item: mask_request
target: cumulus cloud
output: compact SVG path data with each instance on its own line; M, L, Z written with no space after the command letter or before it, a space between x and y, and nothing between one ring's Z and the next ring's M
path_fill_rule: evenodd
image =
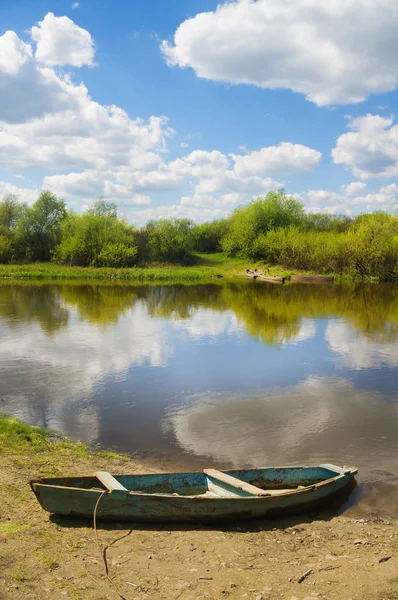
M174 134L165 117L152 116L147 121L129 116L126 111L115 105L105 106L93 100L84 84L76 85L71 77L51 67L68 63L75 66L91 63L92 37L69 19L48 14L38 25L32 28L32 37L37 43L37 54L12 31L0 37L0 57L0 77L0 105L0 160L3 167L20 171L27 169L48 169L42 186L66 198L76 210L84 208L101 195L124 206L123 210L130 215L133 205L149 206L153 194L173 192L177 195L176 205L161 208L162 214L190 215L199 220L225 215L226 211L283 185L274 175L303 172L315 169L321 159L321 152L299 144L283 143L250 151L245 148L241 154L226 154L216 150L195 150L173 160L166 160L168 141ZM136 218L140 219L156 209L142 208ZM30 102L25 102L28 89Z
M378 191L362 195L357 195L366 188L366 184L361 184L361 182L354 182L346 187L342 194L326 190L309 190L305 193L301 194L301 200L307 204L307 207L310 212L319 212L335 214L344 214L349 215L364 212L373 212L376 210L380 211L392 212L398 208L398 184L392 184L381 187Z
M72 86L67 79L61 76L57 76L53 70L42 66L34 59L32 48L29 44L24 43L13 31L8 31L0 37L0 123L23 123L33 118L41 118L47 114L69 110L76 110L80 95L86 90L81 86ZM14 135L14 145L23 149L25 144ZM0 132L3 138L3 125ZM12 130L9 135L13 136Z
M115 164L112 169L94 170L63 175L47 176L44 185L59 194L68 195L86 194L91 197L102 195L121 198L133 193L146 195L158 192L175 191L181 198L180 202L185 208L173 208L173 213L187 214L187 209L217 208L221 210L220 215L225 215L225 209L230 209L237 205L248 202L256 196L264 195L270 190L280 188L283 184L268 175L283 168L286 172L303 171L316 167L322 154L307 147L290 144L283 145L283 160L276 147L276 158L272 158L274 147L264 149L245 155L226 155L219 151L210 151L196 150L187 155L168 162L159 157L153 169L149 163L143 169L133 160L128 167L124 164ZM198 210L191 210L189 214L197 216ZM162 216L169 209L162 209ZM92 182L91 193L89 188Z
M93 65L95 51L94 48L94 42L89 32L75 24L71 19L65 16L57 17L52 13L48 13L43 20L31 28L31 36L37 45L35 57L38 61L49 66L60 66L69 65L77 67L81 67L85 65Z
M162 41L162 50L169 66L191 67L198 77L238 84L251 84L270 89L289 89L304 94L307 99L319 105L358 103L372 93L380 93L395 89L398 82L398 68L395 58L398 51L398 39L396 33L396 6L391 0L337 0L331 2L313 0L237 0L220 4L215 11L201 13L181 23L175 32L173 43Z
M39 189L22 188L9 183L4 181L0 181L0 200L9 195L13 195L17 197L21 201L25 202L29 204L33 204L38 197L40 193ZM20 180L21 176L18 177Z
M345 191L345 192L347 196L354 196L356 195L362 191L367 187L366 183L362 182L353 182L346 186Z
M379 115L368 115L349 120L350 132L342 134L337 140L336 146L332 151L332 156L335 163L343 165L348 168L352 169L353 174L363 180L368 180L373 178L384 179L398 176L398 125L393 125L393 117L386 118Z
M280 143L279 146L272 146L256 151L250 153L244 156L237 156L233 155L235 162L235 171L240 175L260 175L264 173L290 173L314 170L321 160L321 152L299 144L285 143Z

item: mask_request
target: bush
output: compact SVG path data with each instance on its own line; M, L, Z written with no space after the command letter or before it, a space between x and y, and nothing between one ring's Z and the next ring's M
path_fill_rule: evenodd
M192 233L193 227L193 223L187 219L159 219L161 220L148 222L142 233L143 237L142 243L143 247L144 258L150 261L178 263L183 264L191 263L193 259L192 253L193 245Z
M97 258L95 260L95 264L92 266L126 267L130 267L134 265L137 254L137 246L127 246L121 243L108 243L103 246Z
M108 216L102 216L91 212L81 215L69 214L62 224L61 231L61 241L54 251L52 259L56 263L81 266L110 266L114 267L131 266L135 263L137 255L137 247L135 242L136 234L135 229L112 215Z
M291 226L298 225L303 221L305 214L303 205L295 198L286 196L282 190L275 192L269 192L265 198L260 198L244 208L238 208L233 214L229 221L229 232L223 238L221 242L222 249L231 256L238 255L253 258L258 258L256 251L256 242L260 235L264 235L270 231Z

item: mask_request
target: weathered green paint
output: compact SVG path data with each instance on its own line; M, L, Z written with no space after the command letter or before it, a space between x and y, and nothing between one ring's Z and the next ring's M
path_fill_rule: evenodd
M338 467L331 465L322 465L318 467L291 467L233 470L225 471L226 474L270 492L270 496L249 496L237 488L223 484L218 488L216 480L212 480L211 486L205 473L165 473L142 475L120 475L115 478L127 491L120 490L103 495L97 509L97 518L122 520L162 522L195 521L199 522L260 517L295 510L303 510L327 498L347 486L355 477L357 470ZM101 493L106 489L96 477L78 477L74 478L55 478L32 481L31 486L43 508L49 512L62 515L92 517L95 505Z

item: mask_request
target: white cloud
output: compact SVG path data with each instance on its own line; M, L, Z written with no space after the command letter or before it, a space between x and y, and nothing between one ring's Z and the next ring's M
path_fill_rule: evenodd
M152 194L174 192L176 197L174 206L141 210L135 219L141 219L146 214L190 215L198 220L222 216L233 208L282 185L273 175L284 173L296 173L315 169L321 158L321 153L304 145L283 142L277 146L264 147L251 152L245 148L243 154L225 154L217 150L196 150L173 160L165 160L168 139L174 134L165 117L151 117L146 121L130 118L126 111L115 105L105 106L93 100L84 84L76 85L71 77L40 62L44 61L49 65L71 64L76 66L83 63L83 55L87 50L85 61L90 62L92 43L91 36L66 17L56 17L50 12L39 25L32 28L32 37L38 44L36 54L11 31L0 37L0 47L7 59L0 64L0 101L0 160L2 167L21 171L25 169L48 169L42 184L63 197L79 211L101 195L124 206L124 212L130 214L133 205L149 206ZM28 91L30 102L25 102Z
M16 196L18 200L25 202L28 204L33 204L37 199L41 191L37 189L23 188L19 187L4 181L0 181L0 200L4 198L4 196L11 195Z
M71 19L65 16L57 17L52 13L47 13L43 20L31 28L31 35L37 46L35 55L37 60L42 63L49 66L61 66L68 65L79 67L86 65L92 66L95 52L94 47L94 42L89 32L75 24Z
M352 182L352 183L346 186L345 191L346 195L349 196L354 196L361 192L362 191L367 187L366 183L362 182Z
M74 2L72 5L72 9L77 9L80 5L80 3L78 2Z
M266 194L270 190L280 188L282 183L266 175L267 171L272 172L283 168L286 171L306 170L315 166L319 161L321 154L313 149L291 144L282 144L283 152L279 154L279 147L276 148L276 156L273 160L274 147L266 148L244 156L232 154L228 156L218 151L210 151L196 150L187 155L170 162L165 161L158 154L153 169L149 162L140 169L138 163L133 159L130 164L115 164L113 168L98 170L88 170L82 173L72 173L65 175L46 176L45 186L60 194L67 196L80 194L81 197L96 197L100 195L123 198L134 193L149 195L156 192L175 191L180 197L180 202L185 208L172 209L173 213L186 214L188 206L199 210L187 211L198 218L198 212L205 207L221 210L219 216L226 214L225 210L248 202L255 197ZM169 209L162 209L162 215Z
M398 85L396 6L391 0L336 0L329 2L314 0L238 0L221 3L214 12L201 13L183 22L175 32L173 43L164 41L161 47L169 66L191 67L198 77L238 84L251 84L270 89L289 89L306 95L307 99L320 106L361 102L371 93L382 93L395 89Z
M130 119L127 113L117 106L103 106L92 100L84 86L75 86L68 82L64 88L72 108L65 110L60 107L48 107L47 113L44 117L31 118L28 122L16 123L3 123L0 129L0 159L4 167L11 168L89 169L105 171L115 166L142 169L154 168L160 161L158 154L164 148L165 140L173 131L167 127L167 120L161 117L152 117L146 122L139 119ZM44 86L41 92L45 93Z
M392 184L380 188L377 192L369 193L365 195L355 195L365 188L359 186L360 182L354 182L345 188L342 194L326 190L309 190L305 193L301 194L302 201L307 204L307 207L310 212L319 212L335 214L344 214L348 215L357 214L363 212L373 212L376 210L380 211L393 212L398 209L398 184Z
M299 144L285 143L280 143L279 146L272 146L255 151L243 156L237 156L233 155L235 162L235 170L238 175L255 175L283 173L290 173L308 171L312 170L318 166L322 156L320 152L308 147Z
M21 68L28 62L30 62L32 55L32 49L30 45L25 43L21 40L18 37L13 31L6 31L0 38L0 72L2 76L7 75L16 75Z
M0 37L0 134L3 140L0 140L0 148L4 142L4 128L3 123L22 123L34 118L41 118L50 113L58 113L68 110L76 110L80 95L85 93L85 86L73 86L65 77L57 76L53 70L42 66L34 59L31 46L21 41L13 31L9 31ZM16 148L24 151L25 144L11 130L10 135Z
M352 131L342 134L337 140L336 146L332 151L332 156L335 163L343 165L348 168L352 169L354 175L366 181L373 178L384 179L398 176L398 125L393 125L393 117L386 118L379 115L369 114L350 120L349 126Z

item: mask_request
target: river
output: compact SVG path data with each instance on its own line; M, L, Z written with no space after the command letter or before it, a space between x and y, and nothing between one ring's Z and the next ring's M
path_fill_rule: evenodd
M242 281L196 285L140 286L136 285L19 283L0 283L0 412L15 415L31 423L55 429L71 438L155 459L167 468L203 468L210 465L225 467L332 463L359 467L359 483L350 501L370 511L398 514L398 285L281 285Z

